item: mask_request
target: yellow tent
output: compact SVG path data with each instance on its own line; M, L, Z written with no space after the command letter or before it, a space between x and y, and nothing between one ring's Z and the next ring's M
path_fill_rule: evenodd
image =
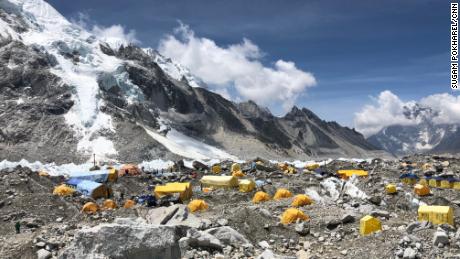
M288 164L286 163L279 163L278 166L279 169L283 171L287 170L288 166Z
M368 176L368 172L364 170L338 170L338 173L341 178L347 179L352 176L354 175L362 177L364 177Z
M414 192L419 196L425 196L430 194L430 190L428 186L417 184L414 187Z
M40 171L39 171L38 175L41 176L49 176L49 175L46 171L42 170Z
M166 195L172 194L179 193L179 197L182 202L189 200L192 196L192 188L190 183L189 182L185 183L174 182L172 183L167 183L166 185L158 186L155 187L154 194L158 199Z
M376 218L369 215L368 215L360 219L360 234L363 236L368 235L374 232L379 231L382 229L380 220Z
M236 163L233 163L231 167L231 172L233 172L240 171L241 169L241 168L240 164Z
M419 184L427 186L429 185L428 180L425 178L421 178L418 183Z
M105 209L111 210L112 209L116 209L117 207L116 203L112 200L110 199L106 199L103 203L102 207Z
M316 163L312 164L310 164L305 166L305 168L311 171L312 171L320 167L320 165Z
M232 172L232 176L240 178L240 177L244 177L246 175L240 170L238 171L234 171Z
M421 221L428 221L434 224L442 224L446 223L452 225L454 225L453 209L451 207L447 206L435 206L421 205L423 206L419 206L418 213L418 220Z
M252 200L255 204L262 202L268 201L270 200L270 196L266 193L262 191L257 191L259 192L256 192Z
M75 189L71 188L64 184L62 184L58 186L53 190L53 195L64 196L68 196L72 195L75 191Z
M237 187L238 185L238 180L236 177L232 176L220 176L206 175L205 177L204 175L200 181L203 186L203 187L224 188L230 188Z
M195 199L197 200L193 200L188 204L188 208L191 212L200 211L208 210L209 206L205 201L200 199Z
M116 169L112 168L110 168L109 171L107 180L110 182L116 182L118 178L118 171Z
M291 206L295 207L299 207L312 204L312 201L310 197L304 194L299 194L295 196L291 204Z
M440 181L440 187L442 188L446 188L448 189L453 188L453 182L448 181L450 180L444 179Z
M284 170L284 173L287 174L293 174L297 173L296 169L294 168L296 167L288 166L286 170Z
M129 200L125 200L127 201L125 202L123 207L126 208L131 208L135 206L136 205L135 201L134 201L130 199L127 199Z
M292 193L288 190L283 188L281 188L277 190L274 196L274 199L277 200L281 199L286 198L292 197Z
M281 217L281 223L284 224L288 224L296 222L298 219L304 221L309 220L309 217L302 212L301 210L294 208L287 208L289 209L285 210Z
M460 190L460 181L457 181L453 183L453 189L458 190Z
M82 209L82 213L83 212L87 214L89 214L96 213L99 209L99 208L97 204L93 202L88 202L85 204L84 205Z
M428 182L430 187L438 187L440 186L440 182L434 178L430 179Z
M254 181L249 179L242 179L244 180L239 180L239 191L242 192L250 192L254 190L256 185Z
M218 174L221 173L222 169L220 165L216 164L217 165L213 165L211 169L211 170L214 174Z
M388 184L387 186L386 184L385 190L387 194L393 194L397 193L396 185L392 184Z

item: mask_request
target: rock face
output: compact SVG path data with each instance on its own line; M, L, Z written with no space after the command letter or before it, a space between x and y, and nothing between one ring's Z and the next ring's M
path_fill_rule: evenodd
M0 122L3 126L0 130L0 157L10 160L26 159L60 163L85 161L94 153L103 157L135 162L160 158L174 160L178 158L177 152L150 134L147 129L167 137L171 129L195 140L216 147L242 159L259 156L276 159L323 157L364 157L379 156L383 153L367 142L360 133L332 122L323 121L308 109L295 107L283 117L277 117L250 101L237 104L207 90L195 77L178 65L179 76L170 69L172 63L151 49L147 50L134 46L111 46L101 41L80 27L69 22L44 1L36 1L31 5L23 5L19 2L2 1L0 5L0 18L6 33L0 32ZM43 35L46 40L36 41ZM48 12L36 12L42 9Z
M145 222L128 219L123 219L114 223L106 224L102 224L95 227L80 230L75 236L75 238L70 245L66 247L60 255L60 258L131 258L141 259L154 258L172 258L180 258L181 254L178 241L181 236L185 236L185 230L181 230L179 227L167 226L155 226L147 224Z

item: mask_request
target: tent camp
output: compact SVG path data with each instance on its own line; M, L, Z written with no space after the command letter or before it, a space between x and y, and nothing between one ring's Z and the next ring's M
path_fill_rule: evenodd
M64 184L57 186L53 191L53 195L64 196L68 196L72 195L75 191L75 189L71 188L68 186Z
M97 182L99 183L114 182L116 181L118 177L117 170L115 169L107 169L105 170L100 170L85 172L74 173L72 174L72 178L83 180L87 180Z
M86 196L92 197L92 198L96 199L101 198L106 198L110 196L111 192L111 191L106 185L92 181L84 180L74 178L70 178L66 183L68 185L73 187L80 193Z
M206 175L205 177L204 175L200 181L203 187L225 188L230 188L237 187L238 185L238 180L236 177L232 176L220 176Z
M183 202L190 199L192 196L192 188L190 183L189 182L185 183L174 182L172 183L168 183L165 185L160 185L155 187L154 194L157 199L159 199L162 197L166 195L179 194L179 199Z
M354 175L362 177L366 177L368 176L368 172L364 170L358 170L352 169L354 170L338 170L337 172L340 177L344 179L347 179Z
M132 164L126 164L122 166L118 172L118 176L131 175L140 175L141 171L140 170L136 165Z

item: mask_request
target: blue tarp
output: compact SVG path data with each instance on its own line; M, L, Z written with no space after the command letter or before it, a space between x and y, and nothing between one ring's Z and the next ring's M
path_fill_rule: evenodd
M75 178L71 178L65 183L67 184L75 187L77 191L86 196L92 196L93 191L103 185L102 184L93 181L83 180Z
M106 170L100 170L85 172L76 172L72 173L72 178L83 180L87 180L96 182L101 183L105 183L107 182L110 170Z

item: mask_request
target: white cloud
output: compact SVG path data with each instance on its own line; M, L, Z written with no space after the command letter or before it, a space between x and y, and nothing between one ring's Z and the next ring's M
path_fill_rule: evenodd
M225 47L219 46L211 39L197 37L188 26L181 24L175 31L175 35L168 35L160 41L159 50L162 54L189 68L191 72L213 88L216 92L227 93L229 89L234 88L239 96L235 96L235 98L251 99L260 104L270 106L281 104L285 111L289 109L294 105L296 98L308 88L316 84L315 78L311 73L299 70L293 62L280 60L276 61L272 67L265 66L260 62L263 55L259 47L246 38L240 43Z
M71 22L90 32L98 39L109 44L112 48L116 49L123 45L128 45L131 43L136 44L141 42L136 38L136 31L131 29L132 30L126 30L124 26L118 24L106 27L101 25L96 24L87 13L83 12L79 12L76 17L72 18Z
M125 31L124 27L120 25L114 25L107 27L100 26L98 25L94 25L91 32L100 40L105 42L109 44L113 48L117 48L123 45L127 45L131 43L139 43L139 40L137 40L135 30Z
M364 106L361 111L355 114L354 122L355 128L366 136L371 136L387 126L398 124L403 125L415 125L421 122L423 116L404 116L405 107L411 108L416 105L431 108L435 114L430 114L434 117L430 117L435 124L452 123L460 123L460 96L454 96L447 93L430 95L418 101L403 101L389 90L380 93L378 97L374 100L374 104Z

